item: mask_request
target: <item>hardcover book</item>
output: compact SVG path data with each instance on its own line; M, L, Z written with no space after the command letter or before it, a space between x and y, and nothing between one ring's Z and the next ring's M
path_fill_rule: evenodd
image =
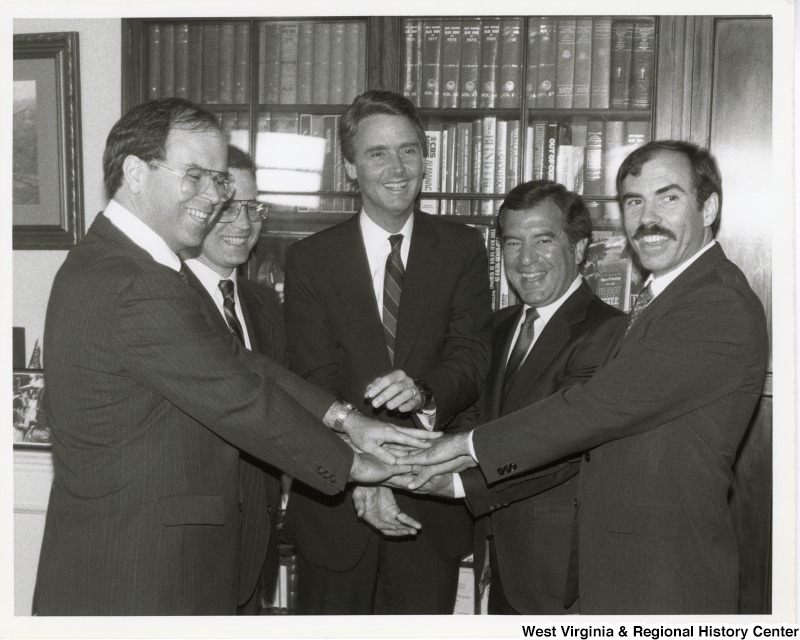
M500 19L485 18L482 26L481 59L480 89L479 104L480 108L496 108L498 92L497 85L498 63L499 59Z
M501 44L498 92L499 90L498 104L499 108L515 108L519 106L519 99L521 94L522 76L522 20L518 18L503 18L500 26Z
M427 21L423 23L424 36L423 36L421 96L421 107L426 108L436 108L440 107L441 91L442 55L442 22L437 20Z
M612 18L594 18L592 41L592 47L590 101L590 107L598 109L609 107L610 63Z
M574 78L575 64L576 30L576 20L572 18L559 18L557 22L557 47L556 70L556 84L555 107L569 109L573 107Z
M461 42L461 23L457 20L446 20L443 24L443 38L441 58L442 63L441 76L441 108L457 108L459 104L461 62L460 58Z
M592 61L592 19L577 19L576 25L575 63L573 99L573 109L585 109L590 107L590 96Z
M459 103L462 108L477 108L478 98L480 79L481 47L481 21L477 19L465 19L462 24L462 41L460 53L460 90Z

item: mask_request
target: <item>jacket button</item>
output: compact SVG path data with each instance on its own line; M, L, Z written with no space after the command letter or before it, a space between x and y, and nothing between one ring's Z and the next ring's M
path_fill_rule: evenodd
M517 467L516 463L511 463L510 467L511 468L509 469L513 471L517 469Z
M591 456L589 451L586 451L584 455L584 458L586 462L589 462L591 460Z
M335 483L336 482L336 478L335 474L330 474L330 475L329 479L331 483Z
M324 471L323 467L319 466L317 470L317 473L321 475L325 472Z
M497 472L499 475L504 475L505 471L503 468L499 468L498 467Z

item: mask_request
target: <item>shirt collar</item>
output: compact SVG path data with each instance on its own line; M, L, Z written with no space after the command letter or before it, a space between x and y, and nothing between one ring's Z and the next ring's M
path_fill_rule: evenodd
M391 235L397 235L387 231L374 222L366 213L362 207L359 217L359 221L365 245L369 252L382 250L386 247L386 254L390 251L386 242ZM414 215L412 213L407 220L402 229L398 232L404 236L404 240L410 239L413 228ZM407 246L407 242L403 242L403 249Z
M181 263L179 257L171 250L163 239L150 227L117 201L112 199L105 208L104 215L124 234L135 244L144 250L157 262L177 272L181 270Z
M226 279L234 281L234 294L238 295L237 272L235 268L230 275L225 278L207 265L195 258L185 259L185 264L190 268L207 291L214 297L219 296L222 300L222 294L219 288L219 282Z
M578 275L573 281L563 295L555 301L547 305L536 308L540 318L546 324L570 296L579 288L583 281L582 276ZM524 304L524 313L532 306Z
M655 277L652 273L646 280L644 286L649 284L654 297L661 293L680 275L686 270L703 254L716 244L716 240L712 239L713 240L704 246L690 258L671 271L661 276Z

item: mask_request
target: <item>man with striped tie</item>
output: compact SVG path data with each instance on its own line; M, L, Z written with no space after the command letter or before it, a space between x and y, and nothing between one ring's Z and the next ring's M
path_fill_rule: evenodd
M440 430L478 398L489 362L490 298L486 250L480 234L470 227L425 214L413 206L422 184L426 138L416 109L406 98L390 92L370 91L358 97L341 117L340 138L347 175L359 183L363 209L350 220L293 245L288 252L286 270L286 319L291 368L365 412L398 424ZM299 550L298 609L301 614L449 614L454 610L459 559L472 548L472 523L463 505L404 495L393 496L388 488L357 488L355 496L363 505L358 513L374 523L374 511L385 515L378 532L355 518L349 501L300 490L292 492L287 513L287 528ZM394 517L399 507L409 517Z

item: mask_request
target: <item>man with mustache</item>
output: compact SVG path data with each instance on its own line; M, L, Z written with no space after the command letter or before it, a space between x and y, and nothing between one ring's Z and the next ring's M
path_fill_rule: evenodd
M447 436L428 451L410 456L408 462L431 465L407 486L446 493L451 479L433 474L478 464L488 483L507 487L510 498L519 490L531 491L532 471L566 456L584 452L579 475L578 510L565 604L578 596L582 614L717 614L737 612L739 556L727 500L736 454L761 392L769 349L764 309L740 270L728 260L714 237L722 205L721 175L710 152L683 141L656 141L635 150L623 162L616 178L627 237L649 276L625 327L602 368L585 385L572 387L465 434Z

